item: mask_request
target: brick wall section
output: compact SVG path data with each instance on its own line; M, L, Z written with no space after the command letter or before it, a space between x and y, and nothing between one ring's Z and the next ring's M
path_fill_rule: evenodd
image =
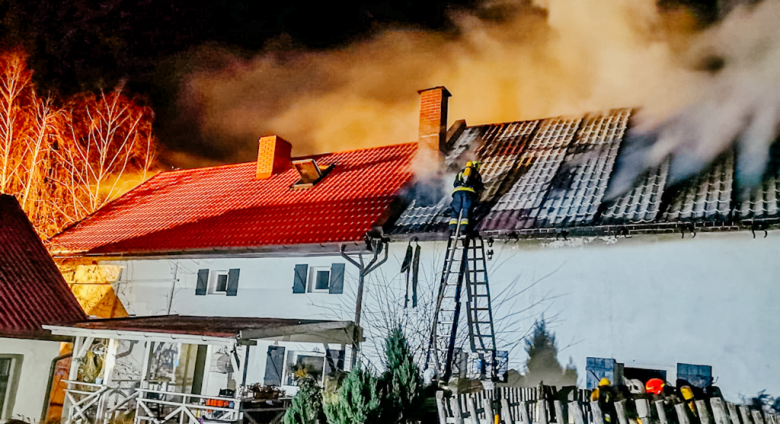
M256 179L268 179L273 175L285 171L291 167L291 144L276 135L260 137L259 144Z
M445 87L435 87L419 91L421 98L421 103L419 127L419 136L418 141L424 150L438 152L444 146L446 133L447 115L448 99L451 95Z

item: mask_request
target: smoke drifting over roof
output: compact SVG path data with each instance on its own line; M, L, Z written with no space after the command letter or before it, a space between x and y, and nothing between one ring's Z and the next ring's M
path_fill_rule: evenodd
M223 151L223 161L252 160L256 153L256 138L262 134L278 134L291 141L295 155L415 141L420 88L443 85L451 91L450 121L465 118L469 124L520 120L623 107L640 107L637 134L646 136L634 149L632 167L625 167L620 175L628 184L638 172L663 160L670 153L685 154L675 162L673 178L680 178L703 166L737 138L740 143L740 169L754 180L760 176L767 148L776 133L780 79L778 34L772 24L780 14L780 3L768 0L753 7L736 7L722 22L704 31L696 30L695 19L683 10L659 9L654 0L486 1L478 12L452 16L459 29L456 35L406 29L384 30L367 41L324 53L290 49L281 41L255 57L245 58L216 47L201 47L189 60L197 65L184 78L179 95L180 127L196 128L214 151Z

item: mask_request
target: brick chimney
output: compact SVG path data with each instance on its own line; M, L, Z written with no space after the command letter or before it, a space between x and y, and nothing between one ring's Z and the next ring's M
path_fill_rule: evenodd
M275 135L261 137L259 140L259 146L256 179L267 179L292 167L291 156L291 151L292 147L290 143Z
M424 149L432 157L440 157L441 152L445 151L448 99L451 95L449 91L443 86L439 86L418 91L421 96L421 101L418 144L420 149Z

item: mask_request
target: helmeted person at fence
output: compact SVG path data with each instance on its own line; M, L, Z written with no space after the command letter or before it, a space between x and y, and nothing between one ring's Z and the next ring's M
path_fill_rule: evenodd
M449 222L449 229L454 234L460 219L461 234L465 233L470 223L471 213L475 207L483 186L482 178L479 171L480 165L479 161L469 161L464 168L457 175L454 182L454 189L452 194L451 213L451 218Z

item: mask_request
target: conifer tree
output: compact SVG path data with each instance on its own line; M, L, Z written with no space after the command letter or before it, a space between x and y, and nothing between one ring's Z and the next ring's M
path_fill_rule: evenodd
M325 423L322 400L323 397L321 389L312 378L300 378L298 382L299 391L293 399L283 418L283 424L310 424Z
M395 422L403 423L416 422L419 418L422 412L424 400L423 383L419 368L415 362L406 338L400 328L396 328L391 331L386 340L386 346L385 350L387 363L387 369L383 377L388 389L388 410L393 412Z
M323 400L324 411L329 424L371 424L383 422L383 407L385 403L386 392L380 381L368 372L356 367L351 370L336 393L326 395Z
M533 387L541 383L554 386L576 385L576 371L571 364L565 368L558 362L556 340L553 333L547 329L545 320L543 319L535 322L533 332L525 341L525 349L528 355L525 374L522 380L522 385L526 387Z

